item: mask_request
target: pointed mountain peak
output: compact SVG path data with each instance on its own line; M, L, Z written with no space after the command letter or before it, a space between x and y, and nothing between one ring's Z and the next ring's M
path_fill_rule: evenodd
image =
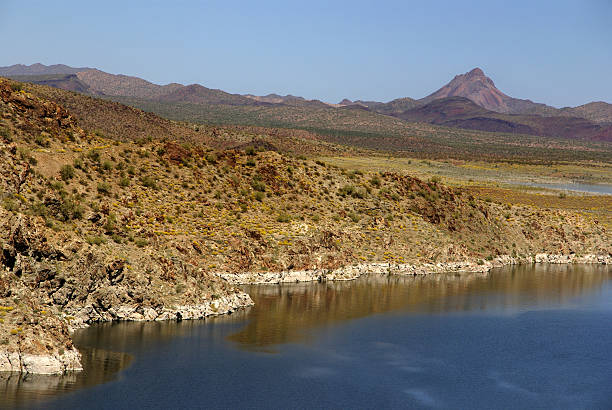
M492 80L486 76L481 68L476 67L469 72L455 76L452 81L447 84L434 93L424 98L422 101L428 103L437 99L452 97L462 97L467 98L482 107L492 111L501 112L509 112L510 108L508 105L511 99L497 88Z
M467 76L470 77L485 77L485 75L482 69L478 67L476 67L467 73Z

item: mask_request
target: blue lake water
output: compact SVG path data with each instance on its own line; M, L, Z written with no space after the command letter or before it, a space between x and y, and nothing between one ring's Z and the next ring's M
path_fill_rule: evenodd
M573 183L562 184L548 183L533 183L530 182L526 183L519 183L519 184L528 186L535 187L559 190L564 191L571 191L583 193L603 195L612 195L612 185L602 184L595 184Z
M612 269L604 266L536 265L499 269L488 275L434 275L426 277L395 277L371 276L345 283L319 283L247 287L257 305L241 313L205 321L173 323L125 323L97 326L78 332L74 339L85 355L87 371L80 375L5 382L5 405L38 408L86 408L90 409L161 408L490 408L612 409Z

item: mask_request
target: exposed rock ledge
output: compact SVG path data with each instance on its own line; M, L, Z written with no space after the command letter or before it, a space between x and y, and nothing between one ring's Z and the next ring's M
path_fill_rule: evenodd
M439 263L424 263L419 265L407 264L377 263L367 263L342 267L334 270L316 269L297 271L269 272L219 273L215 274L234 285L251 284L273 284L318 281L339 281L354 280L365 274L425 275L438 273L455 272L487 272L494 268L509 265L536 263L571 264L612 264L612 255L587 255L579 256L575 254L565 255L552 255L543 253L528 257L520 258L508 256L501 256L489 261L481 261L477 263L468 261Z
M215 299L199 305L186 305L160 308L156 309L138 306L128 306L112 307L106 311L101 312L90 306L86 306L72 312L67 312L67 317L74 317L70 321L70 331L78 328L87 327L90 323L108 321L148 321L202 319L206 317L231 313L235 310L253 305L253 301L249 295L243 292L239 292ZM0 372L19 372L29 374L61 374L71 371L82 371L81 356L77 349L71 349L55 354L46 354L42 355L14 352L0 351Z
M75 349L70 349L54 355L41 355L12 352L0 351L0 371L19 372L37 374L61 374L70 371L78 371L83 370L81 363L81 354Z
M332 270L319 269L296 271L255 273L251 272L232 274L226 273L215 274L232 284L270 284L313 281L332 281L353 280L365 274L425 275L448 272L475 272L486 273L493 268L507 265L533 263L575 264L601 264L612 265L612 255L559 255L538 254L525 258L516 258L508 256L502 256L490 261L470 262L426 263L418 265L408 264L370 263L347 266ZM156 308L137 306L125 306L111 307L107 310L100 311L91 306L85 306L67 311L66 315L71 316L70 329L85 327L91 323L109 321L149 321L195 319L202 319L206 317L230 313L238 309L254 305L248 293L240 292L195 305L182 305ZM0 351L0 371L8 371L35 374L60 374L70 371L78 371L82 370L79 352L75 349L68 349L59 354L39 355L15 352Z
M245 308L254 304L251 298L247 293L239 292L208 301L202 304L192 305L181 305L169 307L163 307L156 309L150 307L134 306L124 306L112 307L105 311L101 311L97 310L91 305L67 312L71 318L70 325L71 330L88 326L89 324L98 322L119 321L150 321L203 319L207 317L231 313L238 309Z

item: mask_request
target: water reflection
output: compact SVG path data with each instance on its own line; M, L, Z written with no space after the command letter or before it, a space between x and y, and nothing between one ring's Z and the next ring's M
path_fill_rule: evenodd
M178 363L200 363L195 368L210 366L215 377L227 376L228 383L236 377L235 373L227 374L221 369L228 360L235 360L235 366L240 366L247 360L255 360L262 355L245 355L250 350L273 352L278 344L307 341L320 329L375 314L412 312L433 314L482 311L507 313L523 309L570 308L575 300L605 288L604 283L612 277L612 270L604 266L537 265L505 268L486 274L436 275L422 277L368 276L352 282L309 283L291 285L253 286L247 289L257 304L250 309L204 321L102 324L76 332L73 339L83 355L84 372L58 376L21 376L17 374L0 374L0 407L48 405L42 402L64 393L117 380L122 371L129 367L121 381L105 388L112 390L114 385L130 380L135 389L144 377L158 378L161 372L171 372ZM308 375L322 377L326 369L314 366L308 371ZM412 365L406 365L406 371L417 369ZM257 374L260 363L252 368ZM130 366L133 357L138 365Z
M425 312L434 313L481 310L511 311L527 307L531 309L544 308L565 304L575 298L599 288L611 275L607 267L594 265L526 265L502 268L487 274L435 275L411 277L385 276L368 276L352 282L307 283L283 285L253 286L246 288L256 302L249 316L249 323L239 332L232 335L228 338L243 348L274 352L273 345L307 340L313 330L344 321L387 312Z
M100 324L76 331L72 338L82 355L83 372L73 372L63 375L22 375L18 373L0 372L0 407L34 406L38 402L43 402L58 395L112 381L117 379L120 372L130 366L133 357L137 357L177 338L191 335L203 326L206 322L202 321L164 322L125 322ZM237 322L244 322L248 309L236 314L215 318L214 323L218 325ZM212 323L208 323L207 340L223 343L226 334L219 332Z
M131 360L131 356L125 353L113 352L102 349L90 347L83 347L80 349L82 356L82 362L85 370L81 372L73 372L62 375L23 375L15 373L0 372L0 391L2 395L2 405L18 406L25 405L31 406L34 402L47 400L55 395L108 382L115 379L119 371L127 367Z

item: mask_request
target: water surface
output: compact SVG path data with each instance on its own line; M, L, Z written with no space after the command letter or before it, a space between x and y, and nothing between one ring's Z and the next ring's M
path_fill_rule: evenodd
M612 408L612 270L602 266L537 265L499 269L490 274L438 275L423 277L368 276L353 282L319 283L247 287L257 305L241 313L206 321L184 321L180 323L124 323L92 327L76 334L75 341L83 350L95 352L100 359L88 362L85 374L55 384L38 380L6 383L6 404L45 408L441 408Z
M592 194L603 195L612 195L612 185L604 184L597 184L575 183L543 183L529 182L521 183L523 182L518 182L519 185L523 185L527 186L551 189L565 191L569 191Z

